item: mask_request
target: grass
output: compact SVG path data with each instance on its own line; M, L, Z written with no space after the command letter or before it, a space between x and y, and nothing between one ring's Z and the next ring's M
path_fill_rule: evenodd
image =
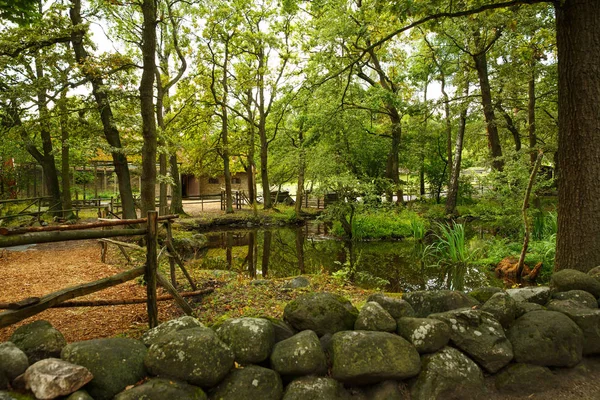
M426 221L416 213L411 211L405 210L398 211L394 209L363 209L355 215L352 226L354 240L387 239L407 238L410 237L417 239L424 237L426 230ZM344 232L339 222L334 222L332 231L335 236L343 236Z

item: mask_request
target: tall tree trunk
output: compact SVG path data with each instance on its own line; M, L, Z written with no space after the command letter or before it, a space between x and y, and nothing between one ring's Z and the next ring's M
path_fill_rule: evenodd
M259 52L258 62L259 86L259 102L258 106L259 116L259 122L258 127L260 142L261 177L261 181L263 189L263 208L268 209L272 208L272 203L270 195L270 186L268 172L268 141L266 131L266 118L267 116L265 108L264 79L265 59L264 50L262 47Z
M302 124L298 133L298 146L299 150L298 159L298 179L296 193L296 197L295 210L296 216L299 216L302 208L304 193L305 170L306 166L305 154L305 150L303 146L304 143L303 128Z
M559 155L560 175L558 183L558 197L559 205L556 264L555 269L576 269L584 272L600 264L600 145L600 101L600 53L600 9L597 0L569 0L556 5L559 90Z
M399 154L401 138L401 118L396 109L394 107L390 117L392 123L391 134L391 145L386 164L386 177L394 184L395 193L397 197L396 202L400 204L404 202L403 196L403 192L400 181L399 172ZM387 193L388 201L392 201L391 193Z
M168 161L168 155L166 149L165 132L165 126L164 115L165 111L164 106L164 100L167 95L162 84L162 78L158 69L155 71L156 79L157 94L156 99L156 119L157 125L160 130L161 134L158 140L158 144L162 149L159 154L159 174L162 179L159 179L159 215L164 215L167 211L168 202L167 197L167 185L164 179L167 175Z
M486 52L483 51L472 56L474 61L478 76L480 85L482 105L486 122L488 145L491 153L493 169L499 171L503 170L504 164L502 158L502 152L496 120L493 107L489 78Z
M446 80L444 74L441 74L441 90L444 100L445 125L446 131L446 153L448 169L448 177L452 177L453 171L452 150L452 127L450 109L450 102L449 97L445 90Z
M255 153L255 133L254 114L252 111L252 92L250 88L246 94L247 101L245 105L248 121L248 133L249 137L248 154L247 158L248 162L247 172L248 188L248 198L251 205L252 205L256 202L256 198L255 159L254 161Z
M83 44L85 30L81 16L81 0L71 0L72 5L70 11L70 16L72 23L75 27L72 33L71 40L77 63L81 66L81 70L92 85L92 92L94 96L100 116L105 137L112 149L111 154L116 173L118 180L119 189L123 210L123 218L128 219L133 219L137 218L134 204L127 158L123 151L119 133L115 122L107 92L102 78L92 73L85 65L89 58L89 55Z
M223 160L224 166L225 189L226 193L226 213L233 213L232 186L231 182L230 159L230 153L228 139L228 110L227 106L228 84L228 80L229 42L230 36L225 45L225 52L223 64L223 75L222 79L223 95L221 106L222 129L221 133L222 149L221 155Z
M39 123L42 142L42 157L39 161L43 169L46 188L52 199L50 205L50 209L55 210L60 210L62 202L58 177L53 150L49 121L49 113L47 103L47 93L42 81L44 77L44 72L40 61L36 56L35 61L36 78L38 83L37 94L37 98L39 118Z
M529 141L530 161L532 168L535 163L537 157L535 152L535 148L537 144L536 128L535 117L535 108L536 104L535 91L535 72L534 63L532 63L532 73L529 80L528 85L528 135Z
M176 214L181 215L186 214L183 208L182 199L182 188L177 157L176 153L172 153L169 158L170 168L170 173L174 182L172 185L171 201L170 210L172 214Z
M520 133L516 126L515 127L514 121L508 112L505 111L500 102L495 105L504 118L507 125L507 129L511 132L515 145L515 149L517 152L521 150L522 146L521 140Z
M465 105L461 111L459 121L459 125L456 138L454 160L447 198L446 199L445 211L447 215L453 215L457 204L459 186L459 182L461 167L462 155L464 136L466 127L467 111L467 106ZM468 83L465 89L465 97L468 96Z
M142 75L139 88L141 104L142 126L142 131L144 142L142 149L142 173L141 196L141 208L142 216L146 215L147 211L154 211L156 207L155 203L156 191L156 164L157 142L156 123L154 109L154 82L156 66L156 5L155 0L143 0L142 7L143 18L142 37L142 50L143 66Z
M59 121L61 134L61 169L62 181L61 179L62 187L62 206L63 210L72 210L70 180L69 178L70 174L70 165L69 154L70 150L69 139L69 131L68 122L66 90L61 93L61 94L58 104L60 115ZM63 212L63 218L71 218L73 215L73 211Z

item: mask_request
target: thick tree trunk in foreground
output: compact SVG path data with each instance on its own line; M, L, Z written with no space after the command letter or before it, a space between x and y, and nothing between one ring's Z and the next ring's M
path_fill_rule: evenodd
M141 104L142 126L142 131L144 142L142 149L141 213L144 215L149 211L154 211L156 207L155 201L156 193L156 164L157 142L156 123L154 113L154 83L156 64L156 7L155 0L144 0L142 6L143 17L142 42L143 70L139 88Z
M105 89L103 79L89 70L85 65L87 63L89 56L84 46L83 41L85 30L82 26L83 22L81 15L81 0L72 0L72 6L70 10L70 17L73 25L79 27L73 30L71 41L77 62L81 67L81 70L92 85L92 92L94 96L100 116L103 128L104 134L109 145L115 149L111 153L117 177L123 210L123 218L128 219L133 219L137 218L130 180L130 176L127 158L123 151L123 147L121 143L119 132L116 125L107 93Z
M72 210L70 179L69 180L70 174L69 151L70 153L68 119L66 103L66 91L62 91L58 106L60 113L60 119L59 119L61 135L61 153L62 167L61 171L62 179L62 206L63 210ZM62 213L64 218L69 218L73 216L73 211L67 211Z
M558 185L558 198L559 202L556 269L574 269L586 271L600 264L600 78L600 8L597 0L567 0L562 6L556 5L559 89L559 155L560 175Z

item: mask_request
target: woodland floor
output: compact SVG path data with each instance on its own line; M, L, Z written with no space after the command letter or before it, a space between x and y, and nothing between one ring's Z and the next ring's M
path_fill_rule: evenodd
M115 274L131 266L124 265L122 256L114 249L108 254L107 264L101 263L99 247L95 241L83 241L37 245L25 251L0 250L0 303L14 301L34 296L40 296L70 286L92 281ZM18 326L40 319L45 319L62 332L68 342L123 335L138 337L147 327L147 317L145 304L119 306L72 308L58 308L47 310L8 328L0 329L0 342L6 341ZM231 284L224 284L198 306L197 310L203 321L210 323L226 316L231 317L248 314L248 304L266 304L273 311L265 313L280 316L283 305L297 294L276 290L284 283L275 281L265 286L250 285L246 280L234 279L232 283L243 286L243 290ZM600 399L600 358L588 358L574 369L554 369L556 387L550 391L534 394L526 393L511 395L498 394L493 387L493 379L488 377L486 381L489 389L485 400L516 399L590 400ZM96 299L145 298L145 288L134 280L81 298ZM320 278L314 277L319 290L339 291L357 304L369 294L357 288L336 288L328 277ZM159 320L164 321L181 315L172 301L159 302ZM280 302L269 304L269 299L279 298Z

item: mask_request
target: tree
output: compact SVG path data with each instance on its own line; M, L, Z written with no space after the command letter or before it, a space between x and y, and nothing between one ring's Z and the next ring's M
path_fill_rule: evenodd
M92 86L92 91L101 120L105 137L111 148L113 162L118 179L119 191L123 208L123 217L127 219L136 219L136 214L131 185L129 168L127 158L124 152L119 131L116 124L107 90L101 74L93 68L93 60L84 46L84 37L87 30L81 15L81 0L71 0L70 16L73 27L71 41L77 62L82 72Z
M559 87L559 141L558 156L561 171L558 182L559 207L556 264L556 270L569 268L586 271L600 264L600 184L600 121L600 73L600 54L597 50L600 45L600 8L595 0L571 0L556 4Z
M154 107L154 83L156 68L156 19L157 13L155 0L143 0L142 7L143 20L142 35L142 46L143 68L139 89L141 104L142 126L142 130L144 142L142 149L142 174L141 197L141 210L142 216L146 215L148 211L155 211L157 137Z

